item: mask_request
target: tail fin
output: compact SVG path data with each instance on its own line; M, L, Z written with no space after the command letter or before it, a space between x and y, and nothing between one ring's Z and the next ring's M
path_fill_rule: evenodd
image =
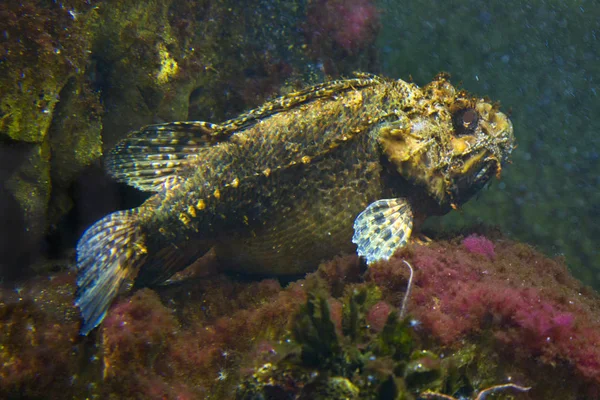
M77 263L78 271L76 299L75 303L80 309L84 320L80 333L84 336L101 323L112 301L120 291L132 283L146 258L146 250L144 246L144 235L137 224L138 218L138 209L129 210L116 212L105 217L97 222L84 233L77 245Z

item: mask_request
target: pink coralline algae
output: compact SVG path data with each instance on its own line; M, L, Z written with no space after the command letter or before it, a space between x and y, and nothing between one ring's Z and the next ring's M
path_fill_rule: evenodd
M473 234L468 236L463 240L462 244L469 252L483 255L493 259L495 255L494 250L494 244L488 239L483 236L480 236L476 234Z

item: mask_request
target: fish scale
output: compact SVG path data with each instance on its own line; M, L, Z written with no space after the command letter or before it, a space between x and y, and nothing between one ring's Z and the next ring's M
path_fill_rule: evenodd
M77 299L84 320L81 333L86 334L102 321L114 296L130 287L160 284L214 247L223 269L274 275L298 274L314 270L320 262L339 253L357 251L369 264L391 257L395 251L408 243L412 232L429 215L441 215L461 205L498 173L515 145L510 120L490 102L455 89L442 74L422 89L410 83L360 73L356 78L327 82L276 99L221 124L198 121L183 121L145 127L121 141L106 159L107 170L117 179L155 194L137 208L108 215L88 229L77 245L79 275Z

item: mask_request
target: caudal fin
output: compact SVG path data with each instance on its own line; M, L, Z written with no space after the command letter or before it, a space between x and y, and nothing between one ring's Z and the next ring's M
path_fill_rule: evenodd
M145 260L147 251L144 245L144 235L138 225L138 209L129 210L116 212L105 217L97 222L84 233L77 245L77 265L78 271L76 300L75 304L80 308L83 318L83 323L80 333L86 335L102 322L111 303L118 293L132 283Z

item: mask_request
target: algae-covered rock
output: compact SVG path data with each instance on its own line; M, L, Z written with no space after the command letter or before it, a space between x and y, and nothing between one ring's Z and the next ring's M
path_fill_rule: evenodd
M47 215L47 206L49 201L51 188L50 171L50 144L46 139L45 141L28 145L20 164L6 182L5 189L11 194L18 204L20 208L19 212L23 215L24 229L27 235L32 237L29 239L34 241L39 238L45 227ZM5 230L9 236L12 230L20 229L16 226Z
M76 173L100 155L100 134L97 124L87 125L84 118L74 131L65 131L61 121L68 117L56 117L58 108L71 118L76 110L67 110L61 101L66 90L86 90L85 67L88 61L93 37L91 28L95 20L95 8L82 1L77 1L44 5L35 1L3 2L0 6L0 24L3 28L3 39L0 44L0 147L3 153L19 152L24 156L14 159L10 175L6 176L3 187L8 191L2 196L18 206L12 211L21 214L20 224L3 224L0 228L7 238L19 237L23 231L29 246L17 246L14 251L28 253L28 257L14 257L26 264L35 257L48 226L48 209L53 193L52 181L54 177ZM50 131L55 127L62 130L61 135L78 135L81 140L62 143L61 147L79 155L76 159L63 158L55 164L61 158L51 140ZM97 107L98 102L94 97L91 108ZM14 150L24 148L28 151Z
M279 1L275 8L260 1L247 2L243 8L235 1L164 1L147 0L140 2L119 2L98 9L100 20L92 58L94 74L107 109L103 119L105 148L110 148L130 130L137 129L145 124L193 118L218 122L262 101L276 92L286 79L304 68L298 61L302 57L301 38L293 36L293 21L302 17L302 8L291 1ZM245 12L246 8L255 10L251 17Z
M35 1L5 2L0 5L0 24L3 28L3 39L0 43L1 54L0 73L0 135L5 143L7 139L32 143L43 143L53 120L54 109L60 100L60 92L72 76L82 74L89 57L93 35L91 28L96 16L95 8L82 1L67 2L70 4L54 4L45 6Z
M52 196L47 223L54 224L71 209L73 202L69 193L69 189L72 183L84 168L102 155L102 124L101 120L102 110L100 106L98 94L92 91L88 81L81 75L71 77L60 93L60 101L55 110L53 122L48 132L51 156L50 164L51 192Z
M84 349L83 342L77 340L78 312L71 302L74 291L74 277L65 274L35 279L14 288L0 287L0 397L5 398L63 398L76 390L88 393L87 389L92 382L86 377L87 371L97 370L99 366L93 348L88 354Z

